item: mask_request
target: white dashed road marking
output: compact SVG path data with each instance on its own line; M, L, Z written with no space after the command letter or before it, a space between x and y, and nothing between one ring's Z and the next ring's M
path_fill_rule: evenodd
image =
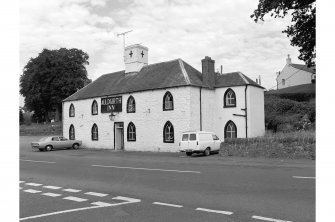
M26 185L35 186L41 186L43 184L33 183L26 183Z
M270 218L260 216L252 216L253 219L263 220L263 221L278 222L292 222L290 221L283 220Z
M19 181L19 183L24 183L26 181Z
M113 166L97 165L92 165L90 166L99 167L113 168L124 169L139 170L156 171L170 172L185 173L199 173L199 174L202 172L196 171L186 171L174 170L160 169L144 168L125 167L121 166Z
M178 205L166 203L158 202L153 202L153 204L158 205L160 205L167 206L180 208L184 206L180 205Z
M94 205L107 207L108 206L112 206L113 204L102 202L94 202L90 204Z
M78 202L83 202L88 200L89 199L77 198L79 197L67 196L69 197L65 197L62 199L70 200Z
M214 210L203 208L196 208L196 210L200 211L204 211L209 212L223 214L227 215L231 215L234 213L229 211L224 211Z
M120 196L118 196L111 199L117 200L121 200L129 202L141 202L141 200L133 198L126 197Z
M32 162L43 163L57 163L55 162L45 161L41 161L29 160L25 160L21 159L20 161Z
M70 189L63 189L63 191L72 192L76 193L81 191L82 190Z
M24 192L31 193L38 193L43 191L41 191L30 189L26 189L28 190L24 190Z
M19 187L19 189L24 189L21 187Z
M84 194L89 195L101 197L104 197L108 195L108 194L101 193L91 192L87 192Z
M53 197L57 197L62 195L63 194L49 193L42 193L42 195Z
M311 177L297 176L292 176L293 178L300 179L315 179L315 177Z
M53 186L47 185L49 186L43 186L44 188L56 190L57 189L61 189L62 187Z

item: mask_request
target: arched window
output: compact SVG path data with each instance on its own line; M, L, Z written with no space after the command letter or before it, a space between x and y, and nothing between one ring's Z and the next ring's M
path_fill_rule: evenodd
M236 107L236 97L235 93L232 89L228 88L230 89L227 89L224 95L224 107Z
M69 117L74 117L75 115L75 109L73 104L71 104L69 110Z
M96 124L93 124L91 131L91 136L92 140L98 140L98 128Z
M170 92L166 92L163 98L163 111L172 110L174 109L173 101L173 97L171 93Z
M233 121L229 120L226 125L224 130L225 138L237 138L237 128Z
M127 141L136 141L136 128L133 122L131 122L128 124L127 131Z
M134 100L133 96L131 96L128 98L127 105L127 113L135 113L135 107L136 109L135 102L135 98Z
M75 130L73 125L71 123L69 130L69 139L71 140L75 140Z
M164 143L174 143L174 128L172 124L168 120L164 126L163 133Z
M98 104L95 99L92 104L91 111L92 115L97 115L98 113Z

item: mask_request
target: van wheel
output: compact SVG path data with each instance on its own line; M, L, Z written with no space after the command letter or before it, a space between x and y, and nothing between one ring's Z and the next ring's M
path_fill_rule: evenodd
M209 156L210 154L210 149L208 148L206 148L204 152L205 157L206 156Z
M188 156L192 156L192 152L186 152L187 157Z

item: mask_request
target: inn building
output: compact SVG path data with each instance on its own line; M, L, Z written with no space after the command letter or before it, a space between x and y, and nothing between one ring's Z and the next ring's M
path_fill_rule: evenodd
M94 81L67 98L63 102L63 136L73 139L81 139L83 148L98 148L135 151L160 151L177 152L181 134L185 131L196 131L200 130L214 132L220 139L229 138L245 138L263 136L265 132L264 107L264 88L259 85L241 72L234 72L221 74L215 73L215 61L207 56L201 60L202 68L200 72L181 59L177 59L148 65L148 48L139 44L126 46L124 52L125 70L103 75Z

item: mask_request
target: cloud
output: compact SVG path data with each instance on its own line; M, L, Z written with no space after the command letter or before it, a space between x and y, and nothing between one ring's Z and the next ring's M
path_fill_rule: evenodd
M126 30L135 30L126 36L127 44L141 43L149 48L149 63L153 63L180 58L201 71L201 59L205 56L211 56L216 62L216 69L223 65L223 72L241 71L253 79L262 74L262 83L268 88L275 85L275 73L283 68L287 54L291 54L292 61L297 63L298 49L290 46L289 39L282 32L290 22L290 17L283 19L275 19L270 17L264 22L256 23L249 17L257 6L259 0L227 0L223 1L211 0L202 1L198 0L128 0L124 1L90 0L54 0L50 1L38 0L20 1L20 67L24 67L30 57L36 57L43 48L75 47L81 49L90 55L90 64L87 68L90 77L94 80L103 74L124 69L122 45L122 38L118 38L116 34Z

